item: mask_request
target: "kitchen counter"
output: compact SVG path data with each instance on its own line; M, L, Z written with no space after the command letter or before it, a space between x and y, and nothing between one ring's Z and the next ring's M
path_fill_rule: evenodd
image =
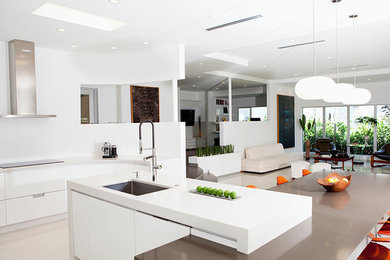
M127 208L132 209L191 227L227 238L236 243L237 250L245 253L249 253L283 233L311 216L311 198L305 196L262 190L249 189L243 187L221 184L189 179L181 179L159 175L157 179L157 184L173 187L165 190L140 196L136 196L102 187L107 185L124 182L136 177L131 174L115 174L68 181L68 191L73 191L109 202ZM189 190L194 189L199 185L236 191L241 198L231 201L190 193ZM150 173L140 172L140 180L150 182L151 178Z
M15 169L20 169L34 167L46 167L77 164L88 163L102 163L106 162L133 163L145 165L149 165L149 161L144 162L143 158L148 155L141 155L135 154L137 155L121 155L116 158L103 158L100 156L90 156L72 157L51 159L49 160L46 158L26 158L22 160L21 159L9 160L6 161L2 160L0 161L0 165L5 165L8 167L3 168L0 166L0 172ZM158 156L158 161L164 160L175 159L175 157L163 156ZM31 165L17 166L19 164L24 162L31 162ZM45 163L39 164L40 160L42 162L51 161L56 163ZM9 167L6 165L13 165L14 163L16 167Z
M376 224L380 219L388 219L387 211L390 207L390 175L367 173L352 173L352 182L346 191L335 193L326 192L324 188L316 183L316 179L325 177L329 173L316 173L273 188L271 190L285 193L309 196L313 198L313 216L248 255L241 254L230 248L192 236L186 237L166 245L137 256L136 259L143 260L172 259L185 259L189 260L196 259L216 259L221 260L240 259L263 259L272 260L276 259L323 260L333 259L338 260L355 259L369 242L367 234L379 230L380 226Z

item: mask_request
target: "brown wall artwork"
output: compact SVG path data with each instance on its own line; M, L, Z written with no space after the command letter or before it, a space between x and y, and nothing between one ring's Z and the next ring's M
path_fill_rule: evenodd
M131 92L130 90L131 95L132 113L132 123L138 123L144 120L151 120L154 122L160 122L159 107L159 88L153 87L131 86Z

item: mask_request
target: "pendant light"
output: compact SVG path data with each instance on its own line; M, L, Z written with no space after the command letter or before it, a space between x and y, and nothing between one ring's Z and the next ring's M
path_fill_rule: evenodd
M322 99L330 89L334 86L335 82L330 78L322 76L316 76L316 55L315 40L316 42L315 33L315 0L313 0L313 76L302 79L298 81L295 87L295 92L298 97L302 99L311 100Z
M323 99L325 102L332 103L337 102L341 102L343 101L343 97L344 95L348 95L349 92L354 90L355 88L352 84L344 83L339 83L339 53L338 46L339 48L338 26L338 3L342 1L340 0L331 0L333 1L331 2L335 4L336 14L336 84L329 88L328 92L325 93Z
M347 95L343 95L342 98L342 102L347 105L353 105L364 104L368 103L371 99L371 93L369 90L361 88L356 88L357 83L356 80L356 49L355 28L355 21L358 16L359 15L350 15L349 18L351 18L353 22L353 57L354 83L355 88L349 92L348 93Z

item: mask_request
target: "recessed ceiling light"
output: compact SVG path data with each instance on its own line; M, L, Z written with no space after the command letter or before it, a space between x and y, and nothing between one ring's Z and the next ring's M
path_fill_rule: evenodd
M217 90L219 90L218 86L216 89Z
M47 2L37 9L31 13L32 14L66 22L85 26L97 29L108 31L112 31L122 27L126 25L127 23L101 16L79 10L70 8L65 6L55 4Z
M247 85L244 85L245 88Z
M203 65L203 63L201 62L198 63L199 65Z
M108 1L112 4L119 4L120 2L120 0L110 0Z
M192 87L196 87L196 85L192 85Z
M111 49L113 50L117 50L117 47L116 46L112 46Z
M75 45L70 46L73 48L77 48L79 46Z
M268 66L264 65L263 64L263 68L266 68Z
M201 78L201 76L198 76L198 78Z
M297 40L293 39L292 38L291 42L295 42Z
M150 43L148 41L144 41L143 43L144 45L148 45Z
M370 79L366 79L369 81L373 80L369 78Z
M353 68L352 66L351 70L355 70L354 66Z
M328 58L327 56L327 59L331 59L333 58L329 56Z
M294 74L295 77L299 75L298 74Z
M224 82L223 80L222 84L226 83Z
M67 31L63 28L58 28L57 31L60 32L64 32Z

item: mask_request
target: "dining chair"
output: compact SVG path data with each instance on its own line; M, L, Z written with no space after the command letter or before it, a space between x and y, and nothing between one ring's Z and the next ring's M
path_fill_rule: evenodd
M292 177L293 179L302 177L303 176L303 172L302 171L306 169L307 170L309 169L310 165L310 163L305 161L296 161L291 163L291 171Z
M288 182L288 179L282 176L277 176L277 185L280 185Z
M314 163L311 167L311 171L314 172L322 171L325 170L329 170L330 172L331 168L331 165L327 163Z
M370 242L357 259L366 260L390 260L390 250L386 247L380 244L372 242Z

